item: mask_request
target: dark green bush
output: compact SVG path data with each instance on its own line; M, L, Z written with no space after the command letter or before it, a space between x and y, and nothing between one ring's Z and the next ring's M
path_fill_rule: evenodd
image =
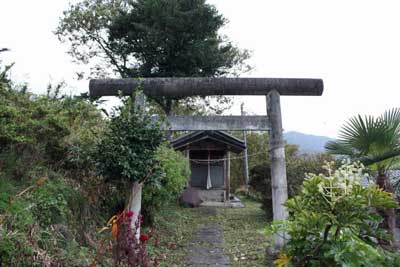
M74 174L76 176L87 176L87 172L94 170L95 164L94 156L96 152L96 145L101 139L106 126L106 123L102 116L100 111L96 107L96 103L91 103L80 97L64 97L62 100L62 104L63 116L65 116L70 133L64 140L64 144L67 149L67 154L63 165L70 170L77 170Z
M188 159L182 155L182 153L176 151L164 145L159 148L156 153L156 158L159 162L159 171L161 175L155 179L153 177L147 180L143 189L142 210L145 219L149 223L151 223L154 217L154 213L158 211L162 206L167 204L172 201L177 200L183 190L187 184L188 178L190 175L190 168Z
M18 146L19 149L29 146L34 147L48 160L54 161L62 159L65 155L65 148L63 145L63 138L70 133L63 117L59 116L60 110L59 103L44 96L36 97L24 91L20 91L9 88L0 88L0 142L1 148L0 152L5 150L11 146Z
M247 132L247 142L249 171L256 166L267 164L269 162L268 155L268 133ZM231 180L230 185L231 193L237 193L236 191L241 189L242 186L245 185L245 176L244 153L239 154L231 154ZM233 135L240 139L243 139L243 132L232 132Z
M147 115L139 109L133 109L130 99L124 100L124 105L116 110L112 116L107 129L103 137L98 146L96 157L98 170L110 181L129 187L132 182L144 179L155 166L157 161L155 157L157 149L161 144L163 140L163 133L159 126Z
M94 195L94 190L100 197L99 183L93 174L95 168L92 157L95 144L103 129L104 121L100 113L93 104L81 97L58 96L58 91L50 90L47 95L36 95L28 92L26 87L17 87L5 77L0 69L0 214L3 214L11 199L17 194L34 183L41 177L45 176L49 178L44 185L26 194L13 203L0 229L0 258L5 266L42 266L50 261L53 266L81 266L89 264L77 264L88 258L87 254L89 250L85 242L84 233L94 233L99 221L103 222L101 215L89 218L87 210L99 211L98 207L102 202L89 201L90 195ZM77 185L77 178L81 178L82 183Z
M333 160L332 156L326 154L306 155L297 155L296 150L291 153L287 153L287 173L288 193L289 197L293 197L298 194L305 177L306 173L326 173L326 169L323 168L324 162ZM250 186L258 195L262 202L262 208L266 213L268 218L272 220L272 199L271 176L271 172L269 163L256 166L250 170Z
M76 253L73 257L67 259L59 253L72 247L78 252L82 247L76 242L74 232L74 221L77 219L73 217L74 202L75 203L83 198L69 185L64 182L61 177L55 177L47 180L43 185L33 189L15 201L8 212L5 220L0 227L0 256L6 266L11 262L16 265L25 266L32 261L34 255L37 259L33 266L40 266L46 259L39 256L52 255L52 262L62 262L65 260L71 265L78 257ZM3 214L10 201L16 194L24 189L22 185L28 182L19 182L1 177L0 180L0 214Z
M79 194L75 191L69 186L64 183L61 179L53 179L55 180L50 180L30 194L27 201L32 201L33 205L32 209L34 214L40 214L37 222L44 226L48 226L56 224L67 224L71 219L71 215L70 202L77 198L79 198Z
M164 139L163 132L155 122L139 108L134 108L131 99L126 99L123 106L119 107L112 116L102 138L97 147L97 151L95 156L99 173L105 177L105 181L114 186L118 195L111 197L115 207L111 207L115 212L122 211L126 206L132 186L134 182L141 182L147 179L144 188L148 185L153 188L154 192L147 190L147 194L152 194L152 198L146 198L147 202L142 203L142 211L145 215L145 219L151 221L152 212L159 204L157 193L164 193L159 188L165 185L163 169L158 166L159 160L157 157L157 151Z

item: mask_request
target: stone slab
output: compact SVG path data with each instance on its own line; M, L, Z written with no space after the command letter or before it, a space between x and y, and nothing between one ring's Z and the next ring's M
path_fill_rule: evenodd
M223 250L224 246L223 235L223 230L220 225L212 224L208 224L201 226L195 230L192 241L189 244L187 248L188 250L188 262L187 266L197 267L204 266L230 266L230 260L228 256L224 254Z

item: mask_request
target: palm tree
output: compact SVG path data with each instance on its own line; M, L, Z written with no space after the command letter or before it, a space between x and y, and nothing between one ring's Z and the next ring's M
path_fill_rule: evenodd
M394 194L395 190L389 178L388 171L397 163L400 158L400 109L393 109L386 112L379 117L367 116L363 118L359 115L352 118L341 128L338 141L331 141L327 143L325 147L328 153L347 156L351 159L360 161L377 174L376 183L379 187L388 192ZM386 230L394 237L396 225L395 209L387 209L378 211L384 219L381 225ZM381 244L388 244L381 240Z

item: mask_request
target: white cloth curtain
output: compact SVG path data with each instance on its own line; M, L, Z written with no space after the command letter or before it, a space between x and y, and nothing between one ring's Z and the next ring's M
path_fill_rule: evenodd
M208 166L207 181L206 188L208 191L211 187L212 189L211 178L210 163L210 152L208 152Z

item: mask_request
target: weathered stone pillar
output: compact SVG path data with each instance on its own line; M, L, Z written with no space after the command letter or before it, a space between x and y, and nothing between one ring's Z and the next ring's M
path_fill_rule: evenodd
M280 95L275 89L266 96L267 108L267 114L269 118L271 129L269 136L269 153L271 164L271 174L273 210L273 220L276 221L284 220L288 217L288 213L286 209L282 204L288 199L286 167L283 135L280 100ZM280 248L285 244L285 240L283 233L275 234L275 248Z
M136 228L136 222L140 219L139 216L141 212L142 191L142 183L135 181L133 184L130 197L128 206L128 210L134 212L131 223L131 229L135 230ZM138 223L137 233L136 235L137 239L139 238L140 234L140 220Z
M139 215L141 214L141 210L142 192L143 183L139 183L138 181L134 181L132 187L131 194L129 200L128 206L128 210L133 212L134 214L132 218L131 225L131 229L135 230L136 228L137 232L136 236L137 240L139 240L140 234L140 219ZM145 95L141 92L138 92L132 100L133 100L133 107L132 105L133 110L131 111L135 112L136 107L140 107L144 112L146 105L146 99ZM138 223L137 227L136 223Z

